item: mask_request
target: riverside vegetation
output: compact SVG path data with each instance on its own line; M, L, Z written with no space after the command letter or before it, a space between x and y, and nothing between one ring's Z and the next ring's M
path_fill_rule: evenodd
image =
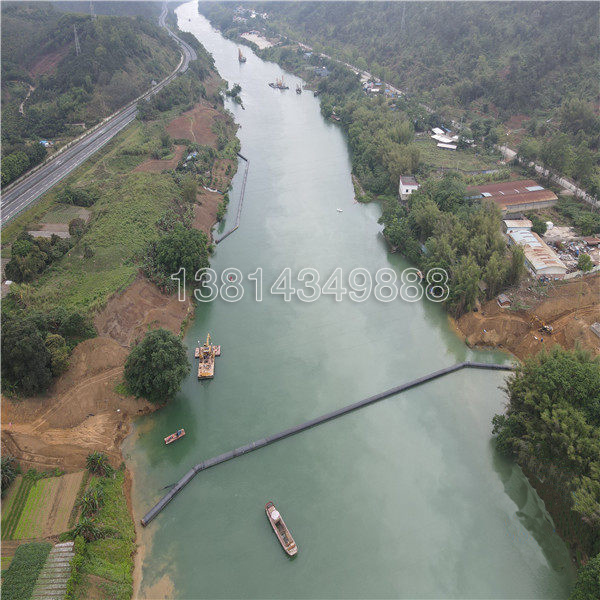
M477 125L493 117L501 136L511 116L522 115L527 117L525 137L519 151L530 160L539 159L545 165L566 176L571 176L594 196L600 193L599 145L600 121L593 108L597 93L596 81L600 57L597 24L600 16L598 5L586 2L521 4L508 2L483 4L459 3L379 3L355 2L351 4L311 2L295 5L279 2L250 4L259 14L268 13L268 19L256 18L256 23L268 33L308 43L318 51L368 71L424 102L446 118ZM227 33L245 25L231 22L227 11L236 8L234 3L215 6L201 3L206 14ZM475 132L471 124L468 136Z
M217 150L183 140L173 140L165 131L165 125L178 114L192 107L202 98L217 106L223 103L217 90L207 92L204 83L215 72L212 58L193 37L198 59L192 62L186 74L177 78L149 101L141 102L138 120L98 153L94 161L81 166L60 186L48 193L35 208L16 219L3 230L3 245L11 244L11 259L6 268L15 280L2 306L2 370L5 391L28 395L41 393L68 367L68 356L77 343L96 334L91 319L115 291L126 288L142 266L149 278L162 288L171 290L174 282L169 279L174 264L181 260L196 260L194 269L208 265L211 248L207 235L192 228L192 210L199 182L209 184L204 172L220 157L231 158L239 148L231 118L225 114L225 121L214 125L219 144ZM74 234L70 241L34 239L23 230L55 205L85 206L92 212L88 224L79 219L73 219L69 227ZM161 173L134 172L134 168L149 158L165 158L172 156L175 142L199 156L192 169L180 162L175 168Z

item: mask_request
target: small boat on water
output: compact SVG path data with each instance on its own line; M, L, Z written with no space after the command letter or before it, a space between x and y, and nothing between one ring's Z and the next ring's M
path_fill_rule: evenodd
M240 63L245 63L246 61L246 57L242 54L241 49L238 48L238 59Z
M343 211L343 209L339 208L336 209L338 213L344 212Z
M293 556L297 554L298 550L297 546L292 536L279 512L276 509L273 502L269 501L265 506L265 510L272 527L284 550L289 556Z
M170 444L175 441L179 439L185 435L185 430L183 429L179 429L174 433L164 438L165 444Z
M302 93L302 89L300 85L298 83L296 86L296 92L297 94L301 94Z

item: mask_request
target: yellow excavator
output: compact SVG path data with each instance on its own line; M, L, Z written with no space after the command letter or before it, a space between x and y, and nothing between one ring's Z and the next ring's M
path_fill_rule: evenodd
M536 315L534 315L531 321L531 327L538 327L538 331L542 333L546 333L551 335L553 332L553 327L547 324L541 319Z

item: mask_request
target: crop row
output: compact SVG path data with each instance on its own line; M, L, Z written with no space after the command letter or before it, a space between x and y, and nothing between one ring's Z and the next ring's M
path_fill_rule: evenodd
M2 600L23 600L31 597L37 578L45 563L48 555L52 547L51 543L32 543L20 545L17 549L14 557L9 567L3 575L2 588Z
M14 534L15 539L20 539L32 537L41 537L43 534L44 518L44 507L46 503L52 502L53 498L51 493L56 481L56 478L38 480L31 491L24 507Z
M86 489L90 474L89 471L86 470L83 475L81 481L78 492L69 517L68 526L69 529L75 526L75 525L79 511L79 503Z
M13 539L13 533L18 523L29 494L30 489L34 483L30 478L25 477L21 481L21 483L8 514L2 523L2 535L4 539Z

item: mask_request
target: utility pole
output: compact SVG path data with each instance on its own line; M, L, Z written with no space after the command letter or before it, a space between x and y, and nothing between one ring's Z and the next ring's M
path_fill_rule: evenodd
M90 13L92 20L94 20L96 19L96 15L95 15L93 6L93 2L94 1L90 0L89 4L90 8Z
M74 31L75 47L76 52L76 56L79 56L81 52L79 40L75 24L73 26Z

